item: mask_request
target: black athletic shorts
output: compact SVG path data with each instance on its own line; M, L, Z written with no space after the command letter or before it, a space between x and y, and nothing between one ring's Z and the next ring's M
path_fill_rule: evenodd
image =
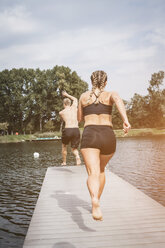
M107 155L114 153L116 149L116 138L112 128L110 126L100 125L90 125L85 127L83 133L81 143L81 149L86 148L96 148L100 150L100 154Z
M62 132L62 143L66 145L68 145L71 141L71 147L74 148L78 148L80 141L80 133L79 128L64 128L64 130Z

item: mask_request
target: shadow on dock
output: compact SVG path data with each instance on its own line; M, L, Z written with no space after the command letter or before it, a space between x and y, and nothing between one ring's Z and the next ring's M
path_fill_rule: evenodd
M71 170L67 168L63 168L65 167L64 166L60 167L52 168L53 171L53 169L57 171L66 172L74 174L75 173Z
M52 248L76 248L73 244L66 242L59 242L55 244L54 244Z
M84 222L81 211L79 209L80 207L85 209L86 210L91 213L91 209L90 208L89 203L68 192L63 191L59 190L54 192L56 193L51 196L57 199L59 207L71 214L71 217L74 222L79 226L79 228L85 231L91 232L95 232L96 230L90 228L85 225Z

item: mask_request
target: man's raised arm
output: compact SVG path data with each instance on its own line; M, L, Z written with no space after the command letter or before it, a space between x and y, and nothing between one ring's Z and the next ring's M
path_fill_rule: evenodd
M77 98L74 97L70 95L65 91L62 91L62 96L65 97L66 97L72 100L74 102L71 104L77 107L78 106L78 102Z

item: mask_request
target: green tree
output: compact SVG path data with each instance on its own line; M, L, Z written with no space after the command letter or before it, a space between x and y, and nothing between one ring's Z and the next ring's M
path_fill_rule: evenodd
M51 113L47 116L49 117L48 121L50 118L54 121L56 129L58 129L59 131L61 121L58 113L63 107L62 99L63 101L63 99L61 95L62 90L65 90L70 94L74 96L79 99L80 95L85 91L89 88L88 87L87 83L80 79L80 78L75 71L72 72L70 68L62 66L55 66L51 71L47 71L47 76L49 83L48 100L49 98L48 107Z
M4 121L9 123L9 130L13 132L14 131L20 131L22 128L22 117L23 101L23 97L22 92L23 82L21 74L24 71L21 69L19 70L13 69L11 71L5 70L4 71L0 73L0 106L1 104L0 111L0 121Z
M26 132L31 134L34 130L34 126L32 122L29 122L26 126L25 130Z
M44 125L44 131L54 131L55 129L55 128L54 124L52 120L47 121Z
M8 128L9 124L6 122L2 123L0 123L0 131L3 131L3 133L7 132L8 134Z
M149 107L148 109L149 113L148 117L150 124L151 127L159 127L163 125L165 125L164 120L164 109L165 101L164 94L164 90L161 89L162 83L163 85L164 75L164 71L160 71L157 73L152 74L148 89L147 89L149 93Z
M134 96L131 100L129 104L128 111L128 116L131 124L133 128L148 127L160 127L165 126L165 95L165 90L161 89L161 87L163 83L164 75L164 71L160 71L157 73L152 74L151 79L149 82L148 93L148 95L144 96L142 96L138 94L134 94Z
M72 72L68 67L60 66L56 66L52 69L46 70L35 69L19 69L5 70L0 73L0 122L9 122L9 132L11 133L16 131L23 132L30 129L34 131L43 130L43 124L51 119L54 123L57 130L60 125L59 111L63 108L62 103L61 91L64 90L78 98L82 92L86 91L88 87L87 83L80 79L76 72Z
M146 96L144 97L138 94L134 94L134 95L129 104L128 111L128 117L131 124L132 128L136 128L149 127L150 125L148 118L148 106L149 100L148 96Z

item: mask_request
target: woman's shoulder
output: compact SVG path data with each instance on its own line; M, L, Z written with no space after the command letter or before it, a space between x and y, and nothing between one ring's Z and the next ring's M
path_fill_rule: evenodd
M103 91L104 94L110 95L114 93L116 93L116 91Z
M118 92L114 91L105 91L103 92L104 96L113 97L114 96L118 96L119 95Z
M91 91L87 91L83 93L82 93L80 97L80 99L83 99L89 96Z
M118 93L114 92L116 91L103 91L100 98L102 99L100 99L102 103L106 104L110 105L108 104L113 105L113 96Z
M90 94L92 92L89 90L87 91L86 91L83 93L81 94L85 96L86 95Z
M105 98L110 98L112 93L112 91L103 91L101 94L102 97Z
M83 93L82 93L80 97L79 102L82 106L84 106L88 105L87 102L89 101L90 97L90 95L91 91L87 91Z

